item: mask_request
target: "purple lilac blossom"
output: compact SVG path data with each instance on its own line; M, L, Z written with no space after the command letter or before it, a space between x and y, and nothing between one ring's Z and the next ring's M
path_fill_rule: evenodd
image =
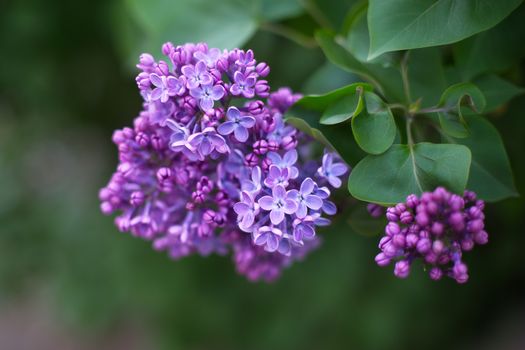
M451 193L439 186L432 192L425 192L419 197L413 194L408 196L406 202L387 208L386 217L389 222L385 229L385 236L381 238L379 245L381 252L374 259L379 266L385 266L395 261L394 274L400 278L408 278L413 260L421 259L432 280L439 280L445 275L454 279L459 283L465 283L469 279L467 266L462 260L463 253L472 250L475 244L482 245L488 243L488 235L484 228L484 201L476 199L476 193L469 191L465 191L463 196Z
M328 177L323 173L315 174L316 167L307 166L308 149L299 160L297 149L299 143L303 149L312 140L294 128L283 123L282 114L301 97L285 87L270 95L266 80L262 80L269 72L268 64L256 62L252 51L210 49L203 43L176 46L168 42L161 47L167 61L157 61L149 54L141 54L138 66L140 72L135 80L144 100L143 108L133 125L114 132L113 139L119 151L119 164L106 187L100 190L101 209L104 214L118 213L115 223L119 230L152 242L154 249L167 252L171 258L178 259L191 254L225 254L232 252L237 271L251 280L274 281L284 268L319 246L320 239L316 234L316 227L329 225L329 220L322 216L335 214L335 205L329 201L330 191L327 186L337 182L337 177L344 174L333 170L335 166L332 162Z

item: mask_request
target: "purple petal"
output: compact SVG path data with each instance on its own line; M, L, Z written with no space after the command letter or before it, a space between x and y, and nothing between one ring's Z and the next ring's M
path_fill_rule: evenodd
M200 154L204 155L205 156L210 154L212 150L212 145L208 138L204 137L198 148Z
M333 157L331 153L326 153L323 157L322 163L322 167L324 171L325 171L331 168L332 162Z
M339 188L342 184L342 181L337 177L333 176L329 176L328 178L328 182L335 188Z
M269 252L273 252L276 251L279 245L279 240L278 236L272 234L268 234L266 245L266 249L265 250Z
M313 238L315 236L315 232L314 228L310 225L302 225L303 233L304 238L309 239Z
M252 76L249 76L245 81L246 85L249 87L250 87L254 86L256 82L256 78Z
M289 240L285 239L281 239L279 243L278 249L277 249L279 253L283 254L283 255L287 256L291 255L291 246Z
M299 197L299 191L295 189L291 189L293 190L288 191L288 193L287 197L295 201L297 201Z
M245 116L240 118L240 124L245 127L248 128L250 128L254 126L256 121L254 117L249 116Z
M254 214L251 210L244 215L244 216L241 222L242 227L247 228L251 227L254 222L255 216L254 218Z
M207 97L206 98L202 98L199 100L199 104L202 110L207 111L213 108L214 102L211 98Z
M293 167L288 168L290 172L290 178L293 179L297 178L299 176L299 172L297 168L292 166Z
M297 210L295 213L298 218L304 218L307 214L307 207L305 203L302 202L298 204Z
M298 156L297 152L295 149L289 150L291 151L286 152L283 158L283 163L284 163L290 166L296 163Z
M198 87L194 88L191 88L190 91L190 95L195 98L200 99L203 94L203 92L202 88Z
M240 142L244 142L248 139L249 135L247 129L241 125L239 125L235 128L234 132L235 138Z
M169 98L168 91L164 89L163 91L162 89L162 93L160 99L160 100L162 103L166 103L167 102Z
M218 100L222 98L224 96L225 92L223 87L219 85L214 85L210 92L210 97L214 100Z
M267 158L272 162L272 164L278 165L281 163L282 159L278 153L272 151L267 154Z
M274 202L273 198L270 196L262 196L258 201L258 203L262 209L267 211L272 210Z
M240 88L238 84L233 84L230 88L230 90L231 94L236 96L241 94L241 92Z
M255 95L255 90L252 88L248 87L244 87L243 93L242 93L245 98L253 98Z
M321 208L323 204L323 200L319 197L314 195L308 195L305 200L306 205L310 208L314 210L317 210Z
M302 183L300 188L300 192L304 195L307 195L313 192L315 186L315 182L310 178L306 178Z
M162 97L163 92L162 88L158 87L154 89L153 89L150 95L150 99L153 101L157 100Z
M320 218L315 219L315 225L320 226L326 226L330 225L331 221L328 219L322 217L318 217Z
M243 74L240 71L236 71L234 74L234 82L237 83L241 84L245 82L245 78Z
M162 78L158 75L154 73L151 73L149 77L152 84L157 87L162 88L163 86Z
M286 196L286 192L285 188L281 185L276 185L272 190L272 194L275 199L284 199Z
M205 72L206 72L207 68L206 63L202 60L198 62L197 63L195 66L195 72L198 74Z
M239 215L243 215L250 211L250 207L248 204L241 202L237 203L235 203L233 208L235 212Z
M226 121L217 128L218 132L222 135L227 135L231 134L234 130L236 125L235 122L231 121Z
M259 233L255 236L254 240L254 244L259 245L259 246L262 245L266 244L268 237L272 235L271 234L267 232L262 232L262 234L259 230Z
M323 201L323 205L322 208L323 212L324 212L329 215L333 215L336 214L337 210L337 208L335 204L333 202L329 201Z
M277 225L281 223L284 219L285 214L284 213L282 210L278 209L273 209L270 213L270 219L272 223L272 224Z
M283 210L286 214L292 214L296 212L298 208L298 206L297 202L291 199L286 199L284 203Z
M199 75L200 80L200 84L203 85L210 85L213 81L213 80L210 74L206 73L203 73Z
M237 120L241 118L241 114L237 107L229 107L227 111L227 117L232 120Z
M269 170L268 177L273 179L278 178L281 174L280 168L278 166L271 164Z
M334 163L331 169L331 174L335 176L340 176L347 172L347 166L341 163L336 163L335 165Z
M186 65L182 67L181 70L184 76L191 77L195 75L195 72L193 66L190 65Z

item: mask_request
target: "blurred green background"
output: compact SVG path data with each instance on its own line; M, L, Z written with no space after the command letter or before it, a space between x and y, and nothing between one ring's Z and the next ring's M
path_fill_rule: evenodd
M153 252L149 244L118 232L109 218L99 214L97 194L116 166L117 152L110 139L113 129L129 125L141 106L131 62L137 59L136 52L158 47L153 53L159 58L161 37L140 24L140 1L93 1L89 2L4 0L0 5L0 349L416 349L525 349L525 264L523 260L525 243L525 203L521 197L486 206L490 244L466 254L472 277L466 286L448 280L435 283L417 268L408 280L396 280L390 268L382 269L375 265L377 238L353 233L344 214L323 232L323 247L285 272L275 284L251 283L236 274L229 257L191 257L173 263L164 255ZM198 0L199 6L212 2L212 10L203 6L206 17L200 20L194 13L179 13L179 18L191 18L186 22L219 33L212 40L232 47L250 38L242 47L253 48L258 60L268 62L273 69L269 79L274 88L285 84L303 93L317 93L349 83L356 78L327 64L319 48L305 48L274 33L286 25L299 33L296 39L306 44L316 26L314 16L339 26L353 1L309 1L305 7L286 7L289 1L263 1L256 22L246 22L246 32L237 33L230 28L212 27L215 19L230 13L225 3ZM525 96L520 96L491 118L502 134L513 167L518 190L525 194L525 136ZM190 30L186 33L173 33L173 40L200 40L202 33ZM523 62L508 73L523 86ZM178 6L189 1L152 1L158 6ZM255 28L267 20L279 22L277 27L264 23L262 31ZM347 201L345 191L339 191L340 201Z

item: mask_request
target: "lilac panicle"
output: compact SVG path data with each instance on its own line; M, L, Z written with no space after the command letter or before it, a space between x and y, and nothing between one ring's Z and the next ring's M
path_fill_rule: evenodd
M386 216L389 222L385 229L385 236L381 238L379 245L381 251L374 259L379 266L385 266L395 261L394 274L400 278L405 278L409 275L412 263L416 259L421 259L432 280L439 280L445 275L454 279L459 283L465 283L469 279L467 266L462 260L463 253L472 250L475 244L482 245L488 243L488 235L484 228L484 202L476 199L476 193L469 191L465 191L463 197L452 193L441 187L437 187L433 192L425 192L419 197L413 194L408 196L405 202L387 209ZM376 212L377 208L372 208L372 212Z
M219 50L202 43L177 46L167 42L161 47L166 59L157 61L149 54L141 54L137 67L140 71L136 78L137 85L144 100L143 109L135 120L133 127L115 131L113 138L119 153L119 164L106 187L100 190L101 210L105 214L117 213L115 223L119 230L152 242L154 249L167 252L174 260L192 254L225 254L232 252L237 271L251 280L274 281L283 269L319 245L316 227L330 224L324 215L334 215L336 206L329 201L330 191L327 186L338 187L347 168L331 153L326 153L318 173L306 161L310 140L296 129L283 123L282 115L300 96L283 87L272 94L265 78L270 70L265 62L258 63L251 50ZM300 144L303 157L299 157L296 149Z

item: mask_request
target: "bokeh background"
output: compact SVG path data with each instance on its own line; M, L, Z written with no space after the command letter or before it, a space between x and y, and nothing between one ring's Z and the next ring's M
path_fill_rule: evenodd
M61 0L3 0L0 4L0 349L469 349L525 349L525 305L525 202L521 197L486 206L490 244L476 249L465 258L472 273L468 285L458 285L450 279L435 283L416 268L408 280L397 280L389 269L381 269L374 264L377 239L353 233L345 212L323 233L325 244L305 261L291 266L275 284L251 283L236 274L229 257L191 257L175 262L153 251L147 243L116 231L110 218L99 213L97 194L116 166L117 152L110 139L113 130L130 124L142 104L135 85L133 64L139 52L157 47L153 54L160 55L160 43L167 34L171 40L202 40L205 29L215 42L253 48L258 59L271 65L271 86L288 85L302 93L319 93L351 82L356 78L328 64L318 48L304 48L319 20L339 26L353 1L324 0L302 2L302 7L286 7L289 1L250 1L262 6L253 19L241 33L219 23L226 18L229 22L237 19L222 1L197 0L199 11L184 13L188 1L93 0L85 3ZM490 118L501 132L511 160L518 190L525 194L525 96L518 97ZM156 8L167 28L176 20L185 19L186 32L155 31L141 15L145 8ZM523 86L525 65L519 64L510 73L514 82ZM278 35L283 25L294 30L295 42ZM182 6L175 20L163 9ZM352 204L343 190L339 194L342 205Z

